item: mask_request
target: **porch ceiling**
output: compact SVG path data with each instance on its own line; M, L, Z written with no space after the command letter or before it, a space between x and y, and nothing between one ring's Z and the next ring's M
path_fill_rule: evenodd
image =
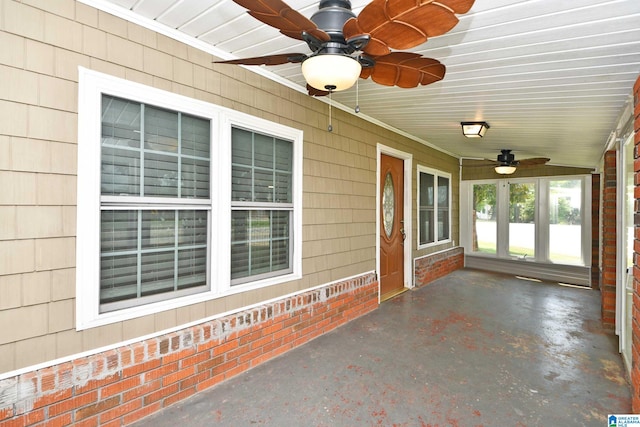
M495 158L501 148L514 149L517 158L550 157L552 164L586 167L596 167L611 133L616 126L618 117L631 100L632 87L640 71L640 0L477 0L470 12L461 16L458 25L447 34L434 38L412 50L425 56L437 59L447 66L447 74L441 82L413 89L380 86L368 80L360 80L359 101L361 113L460 157ZM248 15L244 9L230 0L81 0L108 11L122 11L123 15L143 20L212 46L213 52L225 59L289 52L309 52L304 43L284 36ZM298 63L271 67L266 70L304 89L305 83ZM485 120L492 126L483 139L466 139L461 134L460 121ZM289 5L308 17L318 8L318 0L287 0ZM355 88L334 94L334 100L351 109L357 101ZM370 0L351 0L353 8L357 15Z

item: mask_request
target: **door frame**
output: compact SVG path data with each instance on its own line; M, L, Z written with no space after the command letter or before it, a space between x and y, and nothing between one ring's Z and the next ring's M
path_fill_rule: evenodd
M380 222L381 188L380 184L381 176L381 155L383 154L403 160L404 190L403 198L404 212L404 221L406 236L404 247L403 262L403 284L405 288L413 288L412 255L413 240L412 233L413 228L412 217L412 154L398 150L382 144L377 143L376 191L376 270L378 277L378 303L380 303L380 282L379 278L380 266Z
M634 136L632 132L627 138L621 139L616 150L616 163L617 167L616 176L617 180L616 231L617 236L616 241L617 246L616 291L615 332L619 337L619 349L628 372L631 372L631 355L632 339L628 325L628 321L632 318L633 309L629 310L629 304L634 299L629 300L628 292L633 288L633 273L627 267L628 247L628 238L627 229L629 222L626 214L628 205L627 194L627 175L629 171L626 167L628 163L628 148L634 149ZM633 160L630 166L633 174ZM631 289L628 288L631 283Z

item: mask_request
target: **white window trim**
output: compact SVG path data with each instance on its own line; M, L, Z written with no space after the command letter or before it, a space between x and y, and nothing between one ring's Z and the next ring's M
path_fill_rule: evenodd
M302 191L303 131L205 102L79 67L78 126L77 225L76 250L76 329L81 330L144 316L245 291L302 278ZM135 101L158 106L210 119L212 143L211 152L211 217L209 259L209 291L105 313L99 313L100 218L100 173L101 97L103 93ZM292 232L293 236L293 273L230 287L231 162L231 125L238 126L293 141L294 153L293 178L294 182L293 199L294 208Z
M246 114L230 110L223 116L222 124L223 134L222 140L231 142L231 130L233 126L248 129L255 132L271 135L284 139L294 141L293 148L293 203L294 207L293 216L293 259L292 272L282 276L270 277L260 280L230 286L231 278L230 267L226 268L224 276L220 278L220 283L228 284L226 288L219 290L220 295L230 295L301 278L302 274L302 169L303 155L302 132L296 129L285 127L274 128L275 123L253 117L248 122ZM225 145L225 150L220 157L224 162L228 171L222 176L227 180L220 183L223 190L219 192L224 194L224 201L227 207L223 213L222 224L229 224L226 228L220 231L224 234L224 240L228 249L219 254L223 260L224 265L230 266L231 230L231 166L232 160L231 143Z
M417 247L419 250L445 244L452 242L451 228L452 200L452 175L449 173L420 165L417 165L417 192L416 201L417 205L416 209L417 215ZM435 221L437 224L438 214L438 199L437 195L438 177L446 178L449 180L448 195L448 218L449 236L447 239L437 240L438 235L437 231L434 227L435 238L433 242L422 244L420 242L421 227L420 222L420 173L426 173L434 176L434 184L436 191L434 191L434 215Z

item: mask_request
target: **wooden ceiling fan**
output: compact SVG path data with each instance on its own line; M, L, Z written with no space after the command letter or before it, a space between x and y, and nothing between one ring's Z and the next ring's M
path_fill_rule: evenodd
M445 76L445 66L435 59L426 58L416 53L396 51L412 48L427 41L429 37L441 35L452 29L458 22L456 15L466 13L473 4L475 0L374 0L364 7L357 17L351 9L351 2L347 0L321 0L317 11L309 19L280 0L232 0L248 10L249 14L262 22L275 28L288 37L305 41L312 53L289 53L223 61L217 63L245 65L279 65L287 63L301 63L310 96L321 96L351 87L358 78L370 79L381 85L411 88L436 82ZM334 72L343 76L334 77ZM343 68L352 70L347 73ZM345 79L344 73L350 75Z
M550 161L550 159L542 157L530 158L520 160L516 160L514 155L510 149L502 149L496 160L485 159L483 160L466 162L462 167L493 167L498 174L510 174L515 172L516 168L523 168L541 166Z

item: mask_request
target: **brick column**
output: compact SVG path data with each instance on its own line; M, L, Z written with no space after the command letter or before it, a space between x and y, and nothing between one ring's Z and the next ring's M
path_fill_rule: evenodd
M600 284L602 303L602 319L604 328L615 329L616 290L617 244L617 231L616 227L617 211L617 176L616 153L615 149L605 152L604 163L604 183L602 203L602 279Z
M640 317L640 157L639 153L640 149L640 76L637 80L633 90L634 98L634 123L635 139L634 158L635 188L634 195L635 199L634 208L634 226L635 240L634 245L633 290L632 325L632 362L631 375L632 409L634 413L640 413L640 323L639 325Z
M592 174L592 217L592 221L591 266L591 287L594 289L600 289L600 232L600 202L601 174Z

